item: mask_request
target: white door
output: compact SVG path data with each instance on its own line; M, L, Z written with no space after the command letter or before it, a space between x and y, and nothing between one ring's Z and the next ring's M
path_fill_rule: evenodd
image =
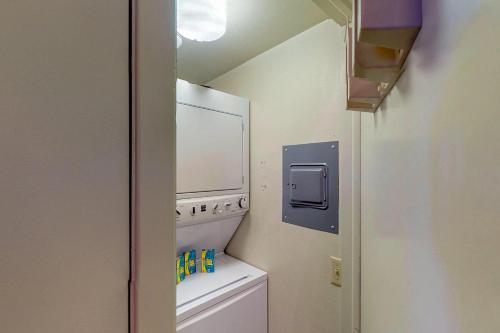
M0 331L15 333L36 332L47 333L87 333L91 332L126 333L128 323L128 134L128 0L87 0L55 1L57 0L0 1L0 217Z

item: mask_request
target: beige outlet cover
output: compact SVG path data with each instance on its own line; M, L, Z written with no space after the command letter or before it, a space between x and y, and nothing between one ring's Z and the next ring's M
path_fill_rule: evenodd
M342 285L342 259L336 257L330 256L331 262L331 269L332 267L331 276L331 283L337 286L341 287Z

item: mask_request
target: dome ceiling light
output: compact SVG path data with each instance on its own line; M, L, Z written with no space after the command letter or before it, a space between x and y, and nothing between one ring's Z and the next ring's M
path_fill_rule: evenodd
M225 34L227 22L226 0L177 0L177 31L184 38L200 42L209 42L214 41L220 38Z

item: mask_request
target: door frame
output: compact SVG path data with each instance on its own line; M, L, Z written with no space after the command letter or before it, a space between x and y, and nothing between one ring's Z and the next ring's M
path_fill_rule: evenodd
M176 168L175 143L176 29L175 0L130 0L130 46L129 50L130 60L131 148L131 199L130 256L131 260L129 312L129 331L133 333L162 333L175 332L176 320L176 306L175 259L176 253L175 222L175 188Z
M176 138L175 134L176 70L176 19L175 0L130 0L130 45L131 161L131 223L130 317L129 331L133 333L175 332L176 320L175 297L176 293L175 274L176 238L175 231L175 194ZM361 114L352 112L352 214L350 223L342 227L343 282L341 304L341 333L360 332L361 270Z
M341 302L341 333L357 333L361 332L361 116L359 112L352 112L352 154L351 158L352 164L352 175L351 184L352 188L351 207L351 221L346 221L345 225L341 226L341 250L343 270L343 278Z

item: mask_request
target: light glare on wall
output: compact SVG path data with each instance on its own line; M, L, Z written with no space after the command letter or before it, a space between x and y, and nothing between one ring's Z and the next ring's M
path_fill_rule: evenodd
M207 42L214 41L220 38L225 34L227 21L226 4L226 0L178 0L177 5L177 25L178 33L183 37L192 40L202 42Z

